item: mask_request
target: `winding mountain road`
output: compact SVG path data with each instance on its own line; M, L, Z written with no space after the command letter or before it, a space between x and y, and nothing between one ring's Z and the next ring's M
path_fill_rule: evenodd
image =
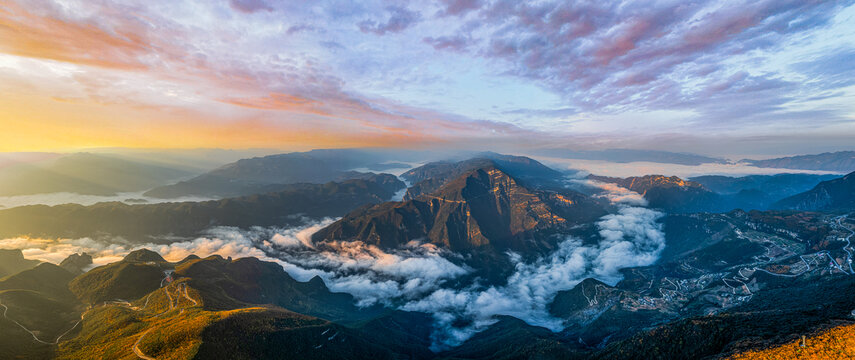
M29 329L17 321L8 317L9 307L1 302L0 305L4 308L3 317L8 320L14 323L33 337L34 341L47 345L57 345L61 340L64 337L78 327L85 317L86 312L82 312L80 319L69 329L58 336L53 342L49 342L39 339L35 332L35 331ZM151 295L146 298L146 304L141 308L137 308L131 305L128 301L122 300L117 300L109 302L105 302L105 306L109 303L116 305L125 306L137 311L143 311L148 305ZM186 298L194 303L197 307L198 303L187 295L186 284L183 292ZM171 297L166 288L165 290L170 302L170 310L175 308ZM163 282L171 277L172 272L167 271L164 278L161 282L161 287L163 286Z
M48 345L54 345L58 344L62 337L63 337L75 329L82 321L84 317L85 313L80 315L81 317L71 328L60 335L57 338L54 342L47 342L39 339L35 332L27 328L17 321L10 318L7 315L9 308L7 305L0 303L0 304L4 309L3 316L8 320L14 323L22 329L30 334L36 342Z
M169 303L169 309L153 317L158 317L178 307L181 298L184 298L193 304L193 307L200 306L199 302L191 297L189 293L187 284L183 282L179 284L176 289L178 296L174 298L170 293L170 286L174 284L171 280L172 275L172 271L164 271L165 278L160 282ZM84 319L86 314L91 308L91 307L82 313L79 320L69 329L61 334L52 342L44 341L37 336L35 331L29 329L17 321L8 317L9 307L1 302L0 304L4 308L3 317L12 322L32 336L33 340L39 343L47 345L57 345L64 337L70 333L80 325ZM142 307L133 306L130 302L120 299L104 302L103 306L122 306L137 311L144 311L148 307L151 297L156 293L151 293L146 297L146 301ZM157 360L145 354L139 347L142 340L155 328L151 328L142 333L133 345L132 350L137 357L144 360ZM181 312L183 314L183 307Z
M154 358L150 357L146 355L139 349L139 345L142 340L152 329L150 329L143 332L143 333L137 340L133 346L132 350L133 350L134 354L141 359L146 360L157 360Z
M181 285L183 289L183 297L192 302L193 302L194 305L192 306L197 306L199 305L197 301L193 299L189 296L186 283L182 283Z
M161 313L154 316L154 317L158 317L174 309L179 306L179 302L182 297L193 303L193 306L199 306L199 303L189 295L187 284L183 282L177 285L176 290L178 294L177 298L173 298L169 291L169 287L174 283L170 282L163 288L169 302L169 309ZM150 328L141 334L140 336L134 344L132 348L133 353L139 358L145 360L157 360L143 353L139 346L145 336L155 328ZM151 295L148 296L145 304L142 309L130 307L137 311L142 311L147 305ZM179 315L183 314L185 309L181 308ZM171 274L167 274L169 277Z
M852 266L853 260L851 252L847 248L851 246L851 238L855 235L855 231L847 227L843 226L842 221L843 219L847 218L847 215L843 215L836 218L836 226L840 229L844 229L849 231L850 233L844 240L846 241L846 245L842 249L847 253L847 257L846 261L850 270L850 274L855 274L855 270Z

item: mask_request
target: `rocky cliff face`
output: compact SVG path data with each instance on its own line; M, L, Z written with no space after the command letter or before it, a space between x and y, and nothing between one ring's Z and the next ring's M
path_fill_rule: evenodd
M537 190L523 186L518 180L494 166L487 166L469 172L449 182L434 192L420 195L411 200L399 203L386 203L355 212L315 234L315 241L357 240L387 248L395 248L414 240L427 242L456 251L489 248L500 250L526 251L542 246L544 233L553 233L584 221L591 221L604 213L598 205L583 195L569 191L562 193Z

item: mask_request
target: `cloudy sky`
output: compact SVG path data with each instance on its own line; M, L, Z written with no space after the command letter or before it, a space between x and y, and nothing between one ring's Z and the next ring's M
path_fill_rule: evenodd
M590 1L446 0L441 2L217 0L203 1L0 0L0 151L42 151L109 146L171 148L207 147L296 149L355 146L515 148L538 146L582 148L639 148L686 151L715 155L746 154L785 154L851 149L855 131L855 1L768 0L764 1Z

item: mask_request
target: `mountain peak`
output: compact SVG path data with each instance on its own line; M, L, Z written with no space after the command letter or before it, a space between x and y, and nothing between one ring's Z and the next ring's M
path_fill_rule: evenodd
M153 251L146 249L139 249L131 252L125 256L124 261L127 262L166 262L166 260L159 254Z
M470 169L453 179L446 181L435 191L420 194L402 202L386 203L352 213L314 235L315 241L357 240L387 248L396 248L412 240L423 239L431 243L457 251L473 250L479 248L489 248L502 251L509 249L522 252L545 245L531 239L534 233L542 231L554 232L565 228L581 219L590 220L592 216L601 216L601 210L580 194L568 191L562 193L539 190L528 187L500 167L488 162L474 169Z
M92 256L86 253L81 253L79 254L72 254L62 261L59 266L68 271L74 274L81 274L85 268L94 263Z
M413 184L407 191L404 200L410 200L420 195L435 192L449 182L475 170L492 168L500 170L516 179L531 184L550 183L561 177L561 173L548 167L533 159L521 156L512 156L493 153L481 153L478 157L456 162L442 161L429 163L404 173L402 177Z
M681 188L690 188L705 189L702 185L692 181L688 181L676 176L656 175L637 176L624 178L608 177L603 176L589 175L588 179L609 183L613 183L630 190L643 194L652 188L670 188L674 187Z
M31 260L25 259L21 250L17 249L8 250L4 249L0 249L0 278L9 275L14 274L27 269L33 268L41 262L37 260Z

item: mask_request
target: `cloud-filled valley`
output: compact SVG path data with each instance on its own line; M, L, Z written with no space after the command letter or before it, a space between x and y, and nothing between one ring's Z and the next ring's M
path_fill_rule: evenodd
M855 350L855 340L836 336L855 332L855 0L416 0L300 1L256 0L0 0L0 359L221 359L671 359L839 357Z
M94 257L94 267L116 261L132 250L147 248L158 252L170 261L178 261L192 254L203 257L214 255L237 258L251 256L279 263L297 281L307 281L315 276L320 276L332 291L353 294L359 306L384 305L406 310L430 313L434 317L433 349L438 351L457 345L496 321L495 315L508 315L554 331L563 330L562 321L549 314L548 308L557 292L570 289L586 278L594 278L612 285L621 279L620 268L649 265L656 261L665 244L662 226L657 221L663 214L643 207L638 194L604 184L590 184L606 191L600 195L617 205L617 212L601 217L595 224L599 240L595 245L569 235L558 240L555 251L526 262L518 253L505 253L513 267L511 275L502 284L489 284L483 279L471 276L473 272L465 257L433 245L415 240L400 249L386 250L357 241L312 242L312 234L335 221L335 219L309 220L302 226L290 228L253 228L248 230L226 227L210 228L204 236L185 240L177 239L165 244L133 244L123 240L63 239L54 240L19 238L0 240L0 248L23 249L24 257L57 263L72 253L86 252Z

